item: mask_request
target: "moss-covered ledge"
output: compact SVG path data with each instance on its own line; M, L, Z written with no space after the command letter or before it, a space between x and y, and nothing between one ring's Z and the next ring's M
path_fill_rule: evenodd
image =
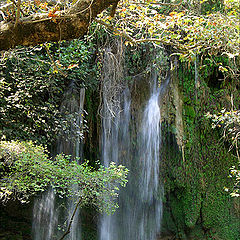
M237 164L237 160L233 153L229 151L229 147L221 138L221 133L217 130L213 130L211 126L211 122L203 116L209 111L220 111L222 107L229 107L230 94L234 94L236 104L240 103L240 96L232 81L230 85L211 85L209 82L218 80L201 77L196 88L195 82L194 69L187 69L180 65L178 72L174 75L179 77L173 81L178 81L178 90L183 101L182 116L184 131L183 144L185 148L179 147L177 136L176 122L174 119L178 115L174 101L174 92L170 92L169 96L168 117L165 117L165 121L162 125L164 146L163 147L163 166L165 170L165 204L163 217L162 232L174 235L178 239L192 239L196 240L209 239L235 240L240 238L240 230L239 226L240 214L240 200L231 198L228 192L224 191L224 187L228 187L232 185L232 180L228 177L230 167Z

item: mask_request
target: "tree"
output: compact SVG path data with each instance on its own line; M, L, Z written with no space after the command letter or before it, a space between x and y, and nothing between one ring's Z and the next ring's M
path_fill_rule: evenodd
M78 94L74 94L78 88L83 88L94 89L98 81L97 77L98 71L93 57L96 47L92 41L85 41L76 39L76 40L62 42L59 48L59 44L47 43L42 46L30 47L26 48L22 47L11 50L11 52L6 52L4 59L0 60L0 122L0 140L11 140L16 139L37 142L37 143L49 146L54 142L61 137L62 132L67 133L73 132L71 122L78 122L79 111L74 112L69 112L62 105L63 99L68 98L72 100L78 97ZM82 136L83 130L86 126L82 120L81 125L83 129L78 129L74 128L75 135ZM74 96L70 96L69 88L71 88Z
M144 42L151 42L158 46L164 46L170 48L172 55L178 55L179 59L190 63L195 61L198 55L202 57L199 66L200 68L204 66L203 62L205 58L213 59L217 56L221 56L227 60L228 64L224 66L223 62L214 61L216 66L223 73L225 77L237 78L239 75L238 69L240 58L239 59L240 45L239 28L240 24L239 19L240 10L238 1L211 1L205 0L201 1L195 0L184 1L174 0L167 3L162 3L162 1L147 0L149 1L140 0L136 1L127 0L119 2L114 17L110 16L110 12L104 11L99 15L97 22L102 24L116 34L125 37L127 44L138 44Z
M1 6L1 10L2 20L0 26L0 50L5 50L18 45L34 45L48 41L60 41L64 39L71 39L81 37L87 32L91 22L96 19L96 21L112 31L113 33L124 37L126 46L145 42L151 42L156 45L170 48L172 55L178 55L180 60L188 62L189 65L200 57L198 66L199 70L204 71L209 62L216 68L223 73L225 79L238 79L239 75L240 58L239 17L240 12L239 1L235 0L214 1L204 0L189 0L185 1L177 0L172 0L167 3L161 1L151 0L139 0L135 1L129 0L76 0L68 1L69 5L64 1L47 1L41 2L37 0L31 1L18 0L17 3L6 4Z
M238 77L239 55L240 50L239 25L239 2L236 0L214 1L202 0L173 0L166 3L159 0L139 0L135 1L129 0L71 0L67 6L64 1L49 1L41 2L37 0L31 1L23 1L23 0L12 6L5 5L0 8L4 19L1 23L0 28L0 50L6 50L14 47L18 45L34 45L48 41L55 41L68 40L80 37L87 33L90 23L94 20L112 31L114 34L123 36L126 40L125 44L136 44L144 42L151 42L155 44L167 46L171 48L172 54L179 56L180 60L191 62L196 60L197 56L201 54L201 59L210 58L224 75L226 77ZM225 66L222 62L218 62L213 58L216 56L221 56L229 60ZM204 64L200 65L201 68Z
M166 2L150 0L139 0L135 1L125 0L72 0L69 5L65 5L60 1L49 1L41 2L37 0L31 1L18 0L15 4L8 4L1 6L1 12L2 20L0 24L0 50L6 50L21 45L29 46L50 41L58 41L78 38L87 33L90 23L94 20L116 35L124 37L126 45L134 45L144 42L151 42L158 46L168 47L172 55L177 55L181 61L194 62L200 56L199 67L202 71L206 65L205 59L213 61L215 67L224 74L224 78L237 78L239 74L239 13L238 2L234 0L217 1L195 0L183 1L179 0ZM42 162L30 157L23 146L24 151L20 152L21 161L12 160L3 162L1 166L4 170L4 175L1 176L1 197L6 200L14 196L23 201L36 192L42 191L50 184L61 194L73 194L68 189L68 183L73 181L78 185L77 178L85 188L77 194L79 200L77 206L91 202L98 207L98 203L104 206L105 198L101 197L109 194L106 184L107 180L114 179L119 172L115 167L110 175L89 169L84 174L90 178L85 181L79 180L78 175L85 171L88 167L76 166L61 155L57 156L57 161L47 160ZM40 166L47 182L41 183L35 170ZM70 172L74 173L66 178L69 182L64 181L65 176ZM102 187L100 193L98 191L98 186ZM226 61L219 60L219 57L226 59ZM102 174L108 178L102 179ZM56 175L56 179L51 177Z

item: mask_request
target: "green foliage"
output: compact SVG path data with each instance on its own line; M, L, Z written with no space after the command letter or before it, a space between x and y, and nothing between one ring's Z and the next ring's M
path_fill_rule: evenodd
M99 15L100 22L105 26L110 28L116 35L120 35L126 38L126 45L131 44L132 45L140 43L150 42L161 45L167 46L171 48L171 53L179 56L182 61L190 63L195 61L198 54L203 59L218 55L230 60L226 67L219 65L219 69L227 75L233 75L238 76L239 59L239 4L237 0L214 1L210 0L176 1L171 1L168 3L158 3L152 0L146 2L141 0L133 2L128 0L124 0L119 2L114 18L110 17L108 10ZM202 59L199 63L202 65Z
M2 141L0 144L1 173L0 177L1 191L0 193L1 201L6 201L12 198L16 198L22 202L28 200L30 196L43 191L48 187L53 188L60 197L67 196L76 200L81 199L81 203L80 207L88 205L92 205L101 211L109 213L114 212L117 207L117 203L114 201L118 195L117 193L120 186L125 186L127 182L127 176L128 170L121 165L117 166L112 162L107 169L99 164L96 170L89 166L87 162L79 165L74 161L71 162L69 157L61 154L57 155L54 160L48 158L44 148L41 146L36 146L31 142L20 142L14 141L10 142ZM72 185L77 185L77 188L73 188Z
M52 162L48 160L47 156L44 152L44 148L40 146L34 146L32 142L14 142L16 141L8 142L2 141L0 144L1 172L1 201L7 201L9 197L14 197L24 202L34 193L38 191L43 191L49 184L53 174L54 177L59 170L52 163Z
M234 149L236 152L236 156L238 159L240 165L240 159L238 147L240 138L240 111L238 110L234 110L226 111L226 109L222 109L218 114L210 114L210 112L208 112L205 116L210 119L212 120L212 128L216 128L217 127L221 129L224 137L224 140L226 140L231 143L230 150ZM240 195L240 170L233 166L230 170L230 177L234 178L235 179L235 183L230 195L234 197L239 197ZM229 191L229 188L225 188L226 191Z
M65 89L72 84L77 88L81 87L90 88L95 87L97 82L97 70L95 64L91 58L90 50L94 50L92 43L78 40L68 42L63 42L61 46L54 44L47 44L45 46L40 46L33 48L21 48L5 54L5 58L1 60L0 81L0 111L1 115L0 124L0 131L3 140L19 139L20 140L32 140L42 144L51 144L55 139L61 129L67 120L65 115L61 114L59 109Z
M51 55L56 63L56 65L51 67L51 71L55 73L62 73L66 74L67 80L70 82L77 82L77 87L93 88L97 86L98 82L97 76L98 72L97 66L94 61L94 55L95 51L94 39L90 40L84 39L86 40L73 40L69 42L65 41L61 42L61 45L59 46L55 44L54 45L48 44L47 46Z

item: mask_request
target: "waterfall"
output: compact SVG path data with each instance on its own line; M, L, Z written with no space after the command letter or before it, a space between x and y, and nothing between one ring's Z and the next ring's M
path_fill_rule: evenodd
M118 45L111 49L111 47L105 49L102 71L101 94L101 107L100 114L102 122L101 145L101 151L102 163L108 167L111 161L126 166L130 171L128 177L128 183L126 188L120 190L119 197L119 208L112 216L104 215L100 217L99 232L98 240L157 240L161 230L162 206L163 185L160 176L161 158L160 154L161 146L161 106L160 101L168 84L169 79L161 84L161 89L157 83L157 74L153 71L149 74L148 79L144 79L146 85L146 80L151 83L149 96L146 100L137 101L137 108L134 104L134 98L131 97L132 91L132 86L126 79L123 62L123 58L124 50ZM63 152L66 154L70 154L74 157L82 157L81 131L83 118L82 117L85 91L81 89L77 98L74 88L70 88L66 95L61 108L65 116L78 114L73 119L69 125L71 130L65 129L58 142L58 152ZM50 189L49 192L36 202L34 209L34 218L33 231L35 240L48 240L53 239L56 234L55 230L58 224L63 225L60 219L61 212L57 211L54 192ZM79 216L79 212L75 217L72 227L71 232L66 239L73 240L81 240L81 229ZM69 200L65 202L67 209L64 218L69 219L74 207L74 200ZM136 76L135 80L143 81L143 77Z
M102 155L103 162L106 167L111 162L119 163L119 152L124 151L124 143L128 143L127 136L129 117L130 108L129 93L127 86L123 82L123 74L121 48L117 45L118 46L116 55L112 53L111 48L105 50L103 70L102 83L102 98L103 104L101 112L102 122L102 137L101 141ZM110 216L104 215L101 220L100 227L100 240L106 240L117 239L116 230L113 226L116 226L116 220L115 216Z
M138 190L140 194L139 195L138 203L136 206L135 211L138 215L139 226L136 226L137 230L135 234L139 240L156 240L157 235L160 231L161 224L162 208L161 192L163 187L160 184L159 173L160 163L160 159L161 129L161 116L159 103L160 93L160 89L156 87L156 76L153 76L152 82L154 81L152 92L146 106L144 110L138 138L139 138L138 160L140 167L140 173L139 186Z
M71 141L69 142L74 143L74 146L72 150L68 151L67 150L63 151L59 151L59 152L63 152L67 154L69 154L73 157L75 157L75 161L79 162L79 160L83 158L83 153L82 149L83 145L81 141L82 128L83 124L83 113L85 97L85 90L83 87L79 92L79 100L77 97L77 101L75 104L75 98L73 104L70 103L68 108L72 110L70 111L77 114L75 121L71 124L72 126L72 130L73 138L69 140ZM79 213L80 215L80 210L78 209L74 217L74 218L69 236L65 238L71 240L81 240L81 227ZM78 199L67 200L67 213L68 221L69 221L75 208L76 203ZM72 187L74 191L78 191L78 186L74 185ZM67 102L70 99L66 99ZM74 108L77 107L76 109Z
M131 141L125 146L128 146L128 154L123 164L127 166L130 171L129 174L128 183L127 187L120 192L119 209L116 214L117 222L116 226L112 226L118 234L115 239L122 240L128 239L131 240L156 240L157 236L160 232L162 212L162 202L161 197L163 193L163 187L159 178L160 159L161 160L159 153L161 145L161 118L159 102L161 91L157 88L156 81L157 75L152 75L150 81L154 82L149 99L146 104L140 118L140 123L136 127L137 137L131 136L130 135L126 141ZM112 240L115 238L113 237L108 240ZM136 142L136 146L132 145Z
M136 119L132 119L131 110L131 95L125 82L115 78L116 75L123 76L117 72L122 68L116 68L120 63L113 65L113 61L109 63L109 57L105 56L103 78L103 91L102 95L103 99L102 116L102 156L104 165L108 166L109 162L113 161L119 164L123 164L130 170L129 174L127 187L121 190L119 196L119 208L115 214L111 216L104 215L101 219L99 238L101 240L156 240L160 232L162 212L162 202L161 197L163 193L163 186L159 178L161 137L161 131L160 96L164 89L157 88L157 74L152 74L150 81L154 83L151 89L150 96L141 115L140 124L136 123ZM115 95L109 96L109 89L116 88L120 91L115 91ZM131 135L131 127L136 126L135 132L137 136ZM113 103L117 103L111 108L108 107ZM162 88L167 87L164 83ZM111 71L115 71L114 75ZM119 84L118 88L115 86Z
M117 114L114 118L109 118L103 119L103 124L102 147L102 154L104 161L104 163L107 167L112 160L117 163L121 163L119 162L120 152L122 160L127 160L129 148L129 134L130 108L130 101L128 87L123 92L120 99L124 101L123 102L122 111ZM117 231L118 219L116 215L110 216L104 215L101 223L100 236L100 240L107 240L118 239Z
M78 90L75 86L75 82L72 82L68 90L64 96L64 100L62 103L60 108L62 113L66 118L67 124L66 128L62 130L57 143L57 153L63 153L67 155L71 155L73 160L74 158L77 161L83 157L82 149L83 145L81 141L82 137L83 119L83 111L85 96L85 89ZM70 219L74 208L75 208L75 203L74 199L66 201L66 213L63 213L58 210L58 206L55 200L56 197L54 192L51 188L41 198L36 200L34 204L33 215L33 223L32 227L33 237L34 240L50 240L57 239L55 238L63 233L58 233L58 226L63 227L65 222L66 224L66 219ZM81 226L79 216L79 210L74 218L71 229L70 233L65 239L72 240L81 240ZM77 192L77 186L72 186L73 190ZM65 215L61 217L59 215ZM61 219L63 219L63 223Z
M37 199L34 203L33 214L33 239L36 240L51 240L54 238L52 238L57 227L58 217L58 213L55 207L55 193L52 191L54 190L50 190L42 196L41 199Z

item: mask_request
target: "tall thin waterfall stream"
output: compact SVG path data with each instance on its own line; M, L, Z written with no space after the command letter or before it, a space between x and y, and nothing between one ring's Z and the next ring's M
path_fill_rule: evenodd
M122 93L123 111L119 115L109 119L107 118L103 120L103 146L102 150L103 154L104 164L108 165L110 161L124 164L130 169L128 187L120 192L119 208L113 216L104 216L101 223L100 234L100 240L127 240L125 239L133 240L137 239L142 240L156 240L156 237L160 230L162 210L162 202L159 198L159 191L162 191L162 187L159 183L159 164L160 158L159 154L161 141L160 118L159 95L159 90L154 89L146 105L138 131L138 144L135 156L131 156L132 148L130 141L131 137L129 133L130 111L130 99L128 89Z

